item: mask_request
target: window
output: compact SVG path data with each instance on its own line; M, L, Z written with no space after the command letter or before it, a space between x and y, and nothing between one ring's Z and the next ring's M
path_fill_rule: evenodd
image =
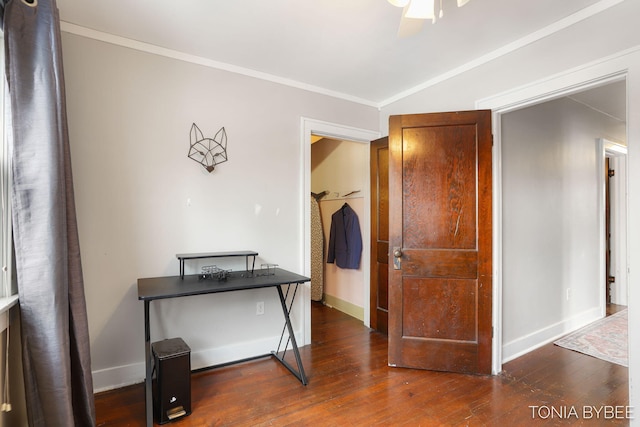
M13 256L11 206L10 201L11 179L11 156L9 144L7 142L10 135L8 131L9 127L4 125L8 122L7 112L5 108L5 97L7 93L6 80L2 71L3 78L2 79L3 83L0 87L0 128L3 129L2 136L0 140L0 301L2 301L17 294L17 287L13 275ZM0 302L0 309L0 313L15 303L15 297L5 303ZM0 48L0 64L1 70L5 70L4 63L4 49ZM4 47L4 40L0 34L0 42Z

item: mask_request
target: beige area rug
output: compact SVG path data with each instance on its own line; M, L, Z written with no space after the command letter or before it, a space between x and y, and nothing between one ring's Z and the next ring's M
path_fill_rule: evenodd
M627 309L623 310L584 327L554 342L556 345L579 352L617 364L628 367L627 338L628 330Z

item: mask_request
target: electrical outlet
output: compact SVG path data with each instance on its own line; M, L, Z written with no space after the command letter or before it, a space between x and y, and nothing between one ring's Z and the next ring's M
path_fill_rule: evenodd
M566 291L566 299L568 302L571 298L571 288L567 288Z
M264 313L264 302L262 301L258 302L257 301L256 308L256 315L263 315Z

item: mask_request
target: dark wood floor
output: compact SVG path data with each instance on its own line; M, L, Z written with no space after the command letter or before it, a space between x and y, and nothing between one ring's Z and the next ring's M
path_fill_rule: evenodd
M214 426L343 426L399 425L416 426L452 425L463 426L596 425L629 425L625 419L604 419L603 412L597 420L595 410L628 405L628 369L623 367L550 344L506 364L500 376L477 376L393 368L387 367L387 343L386 336L368 329L360 322L338 311L313 303L313 343L300 350L310 384L303 386L277 362L269 358L192 374L192 414L168 425L173 427ZM144 393L142 384L96 394L97 426L144 426ZM584 407L593 408L593 417L589 420L584 418ZM614 312L620 308L613 305L609 311ZM564 412L565 418L560 418L556 412ZM579 417L571 413L574 407ZM556 411L552 418L549 411Z

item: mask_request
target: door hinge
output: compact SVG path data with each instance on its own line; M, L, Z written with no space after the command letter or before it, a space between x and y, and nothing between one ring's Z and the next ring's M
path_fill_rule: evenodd
M494 327L492 326L491 334L491 338L495 337L494 336Z
M608 172L608 177L614 177L615 175L615 170L613 169L609 169Z

